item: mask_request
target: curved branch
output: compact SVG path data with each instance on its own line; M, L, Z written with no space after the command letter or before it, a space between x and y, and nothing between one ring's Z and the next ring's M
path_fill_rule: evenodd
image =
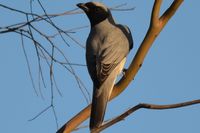
M130 83L134 78L141 67L145 57L147 54L154 41L160 32L168 21L173 15L176 11L183 1L184 0L175 0L162 16L163 17L159 18L160 7L162 2L162 0L155 0L152 12L150 26L146 35L137 52L124 76L114 87L110 100L111 100L116 97L122 92L123 92ZM58 133L69 133L84 121L90 116L91 106L92 105L89 105L81 111L64 125L61 129L56 132Z
M197 100L189 101L181 103L174 104L164 105L158 105L145 103L141 103L133 107L122 114L118 116L112 120L106 123L100 127L95 131L99 132L117 123L117 122L121 122L119 121L123 120L132 113L138 110L143 108L146 109L161 110L167 109L178 108L192 105L196 104L200 104L200 99Z

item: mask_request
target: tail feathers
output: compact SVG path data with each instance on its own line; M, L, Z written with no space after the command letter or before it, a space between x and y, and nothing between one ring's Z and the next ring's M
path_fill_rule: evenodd
M95 88L95 85L94 88L93 93L92 106L90 120L90 128L91 130L97 128L102 124L104 117L107 104L109 98L113 88L115 82L116 76L116 75L114 72L113 74L111 73L108 77L100 87L101 88Z
M94 86L93 91L93 95L92 104L90 120L90 129L91 131L95 129L96 128L100 127L104 119L105 112L108 100L109 100L114 84L118 74L120 74L120 73L122 70L126 60L126 58L124 58L121 62L121 63L117 65L117 66L110 74L100 87L98 88Z

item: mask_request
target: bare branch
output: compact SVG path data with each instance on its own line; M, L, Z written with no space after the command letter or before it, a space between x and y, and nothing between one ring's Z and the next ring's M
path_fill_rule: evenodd
M32 121L39 117L40 116L44 113L49 109L51 108L51 105L47 107L37 114L37 115L27 121Z
M36 95L38 96L38 92L37 92L36 88L32 74L29 61L27 54L25 49L23 35L21 30L20 36L21 34L21 42L23 51L26 61L28 68L29 75L31 80L32 85Z
M164 13L160 18L160 20L164 26L175 13L179 6L182 4L183 0L176 0L178 1L174 1L171 5Z
M159 17L160 9L162 2L162 0L155 0L153 8L151 17L151 21L152 23L150 24L159 24Z
M141 103L133 107L122 114L118 116L112 120L107 122L97 129L96 131L99 132L117 123L117 122L121 122L120 121L125 119L128 116L134 112L138 110L143 108L146 109L161 110L170 109L183 107L192 105L196 104L200 104L200 99L196 100L194 100L181 103L174 104L164 105L158 105L145 103Z
M108 8L113 11L130 11L135 9L135 7L125 8L120 8L127 5L127 3L122 4L116 6Z

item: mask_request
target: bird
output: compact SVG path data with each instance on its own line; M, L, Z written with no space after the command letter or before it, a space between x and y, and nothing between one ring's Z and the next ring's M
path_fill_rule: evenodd
M131 32L128 26L116 23L113 18L110 9L102 3L98 2L89 2L85 3L78 3L77 6L84 11L88 18L90 22L90 32L87 39L86 44L86 62L88 71L93 83L93 87L92 104L91 109L90 122L89 126L91 132L98 128L102 125L108 101L110 97L117 77L123 70L127 55L133 47L133 40Z

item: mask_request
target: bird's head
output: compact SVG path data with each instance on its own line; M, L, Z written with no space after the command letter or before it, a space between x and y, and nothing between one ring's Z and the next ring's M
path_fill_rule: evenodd
M80 3L76 5L80 8L85 12L89 19L91 23L91 25L95 25L110 17L111 15L110 11L106 6L99 2L90 2L86 3Z

